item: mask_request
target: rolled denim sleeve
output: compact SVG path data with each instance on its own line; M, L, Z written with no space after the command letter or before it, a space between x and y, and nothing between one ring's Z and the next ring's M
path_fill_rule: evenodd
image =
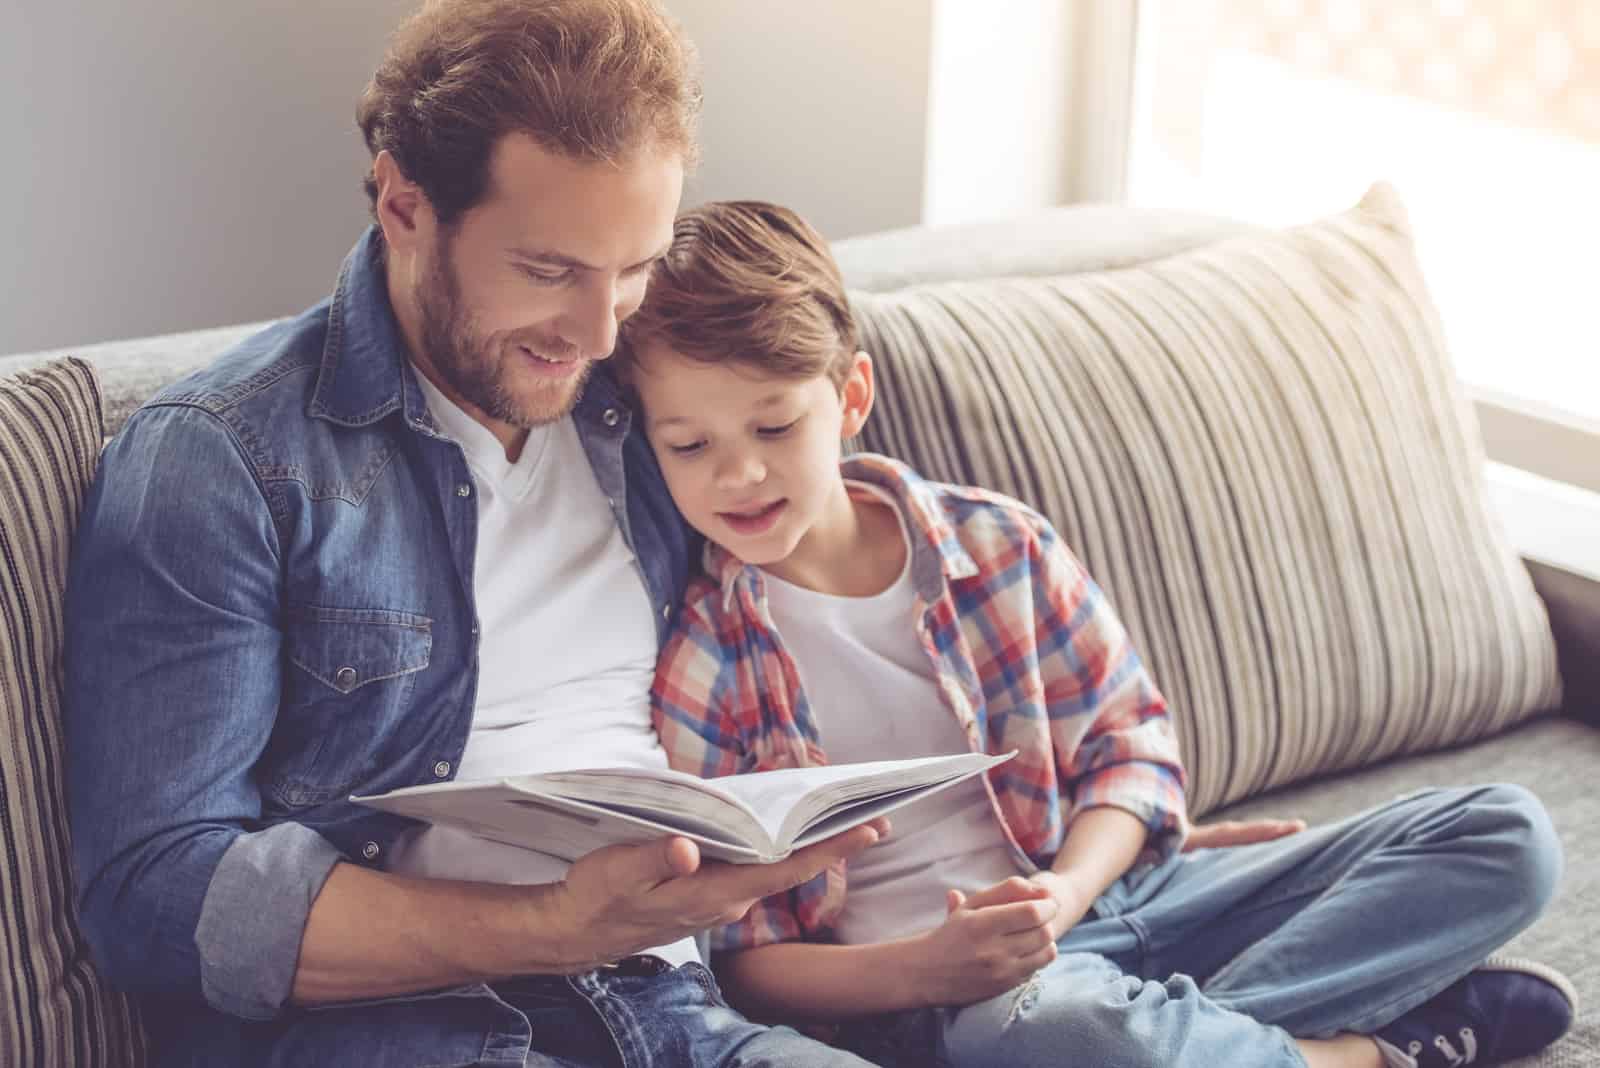
M278 1013L290 993L306 916L339 853L317 833L295 824L266 825L255 773L277 718L281 683L282 553L269 499L224 417L191 405L170 404L142 409L106 450L79 522L67 588L64 706L67 780L80 918L92 953L112 982L124 989L205 1000L219 1010L251 1019Z

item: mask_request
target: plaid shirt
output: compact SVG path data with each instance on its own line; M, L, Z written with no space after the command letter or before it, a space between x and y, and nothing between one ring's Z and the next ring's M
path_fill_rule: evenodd
M1042 516L1014 500L985 491L928 482L889 458L860 453L843 462L844 478L878 486L897 502L907 523L918 633L944 704L963 726L972 751L1019 754L986 774L986 790L1022 872L1050 865L1074 812L1113 805L1137 816L1151 832L1139 863L1156 863L1179 848L1187 831L1183 769L1167 710L1106 599ZM795 666L773 628L761 571L708 542L702 575L691 581L683 611L659 661L652 702L656 726L673 768L707 777L828 763ZM842 863L808 883L759 903L739 922L712 933L712 947L723 952L791 940L826 940L845 899L845 871Z

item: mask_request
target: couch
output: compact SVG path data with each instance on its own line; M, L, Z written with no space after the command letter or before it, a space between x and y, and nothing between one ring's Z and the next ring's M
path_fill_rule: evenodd
M1600 966L1588 948L1600 939L1600 796L1591 777L1600 755L1600 580L1513 555L1483 504L1482 455L1468 409L1449 377L1435 318L1410 255L1404 213L1391 191L1379 187L1352 212L1280 234L1203 216L1105 206L1064 208L1025 219L869 235L835 245L879 376L880 404L859 445L902 456L936 477L983 483L1028 499L1044 510L1110 593L1176 710L1196 815L1212 820L1273 813L1326 821L1419 786L1491 780L1521 783L1545 800L1565 845L1568 869L1548 914L1508 948L1565 970L1585 998L1573 1033L1522 1068L1600 1064ZM6 840L0 933L0 1064L133 1066L145 1062L135 1009L98 981L72 922L53 690L60 676L58 599L68 537L100 433L113 434L142 399L258 328L253 324L0 359L0 554L9 571L0 640L0 818Z

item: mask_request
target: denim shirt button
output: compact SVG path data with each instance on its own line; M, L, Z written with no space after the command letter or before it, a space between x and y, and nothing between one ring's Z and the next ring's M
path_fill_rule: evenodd
M669 619L671 614L671 607L670 603L663 603L661 607L662 615L663 619Z
M364 846L362 850L363 857L369 861L374 860L378 857L381 851L379 845L374 841L368 841Z
M353 667L343 666L335 674L335 683L342 690L347 691L353 688L358 678L358 673Z
M444 779L450 774L451 768L451 764L447 761L440 760L433 766L433 772L437 778Z
M617 409L613 407L609 407L602 413L602 420L607 427L613 427L617 426L620 420L620 415Z
M466 498L471 497L472 489L469 483L459 483L456 489L457 497Z

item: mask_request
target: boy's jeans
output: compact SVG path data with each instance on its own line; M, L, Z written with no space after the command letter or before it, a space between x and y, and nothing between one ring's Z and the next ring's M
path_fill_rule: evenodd
M969 1007L894 1014L848 1029L848 1045L879 1063L1134 1068L1305 1068L1289 1036L1324 1037L1340 1032L1370 1033L1443 990L1536 919L1552 895L1562 866L1559 841L1540 802L1520 786L1424 790L1336 824L1262 844L1184 854L1113 884L1085 919L1059 941L1060 957L1023 986Z

